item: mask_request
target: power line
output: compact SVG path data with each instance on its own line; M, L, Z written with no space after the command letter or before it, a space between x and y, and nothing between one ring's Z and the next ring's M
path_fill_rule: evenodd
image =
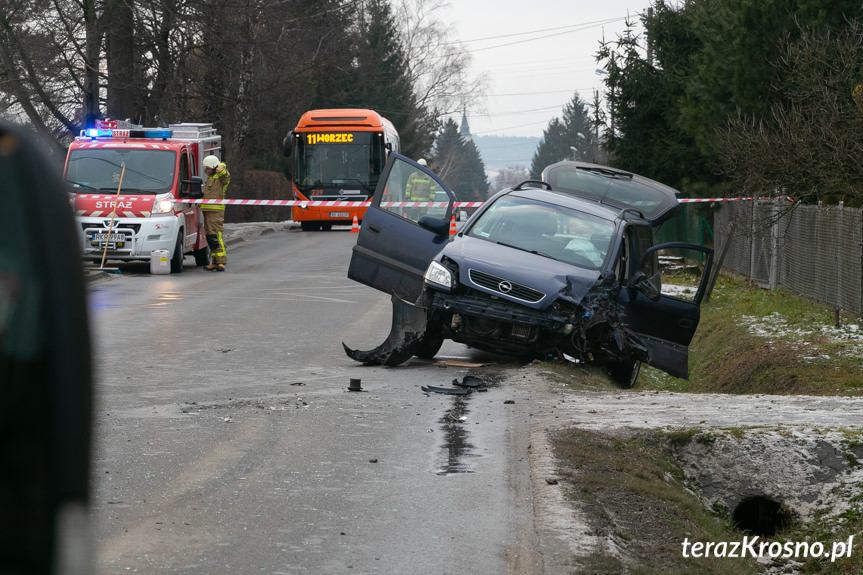
M481 48L471 49L466 49L465 52L472 53L510 46L546 39L562 35L585 30L592 28L625 20L625 18L615 18L588 25L583 25L582 27L553 34L545 35L537 37Z
M591 27L616 22L627 19L623 17L616 18L585 23L574 24L565 26L522 32L513 33L456 42L457 43L465 43L478 42L503 38L508 38L533 34L562 30L566 30L569 32L582 30ZM574 30L568 30L572 28L577 28Z

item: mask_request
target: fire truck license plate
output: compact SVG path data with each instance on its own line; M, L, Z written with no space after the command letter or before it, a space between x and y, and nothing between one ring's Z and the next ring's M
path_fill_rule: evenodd
M112 233L109 241L107 233L94 233L92 236L92 241L99 242L108 242L110 243L123 242L127 241L125 234L119 233Z
M346 218L350 217L350 213L348 212L330 212L330 214L329 214L331 218Z

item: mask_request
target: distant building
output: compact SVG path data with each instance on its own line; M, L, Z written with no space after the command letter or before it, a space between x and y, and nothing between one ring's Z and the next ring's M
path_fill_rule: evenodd
M468 123L466 116L466 112L463 112L459 133L459 135L467 141L471 141L472 139Z

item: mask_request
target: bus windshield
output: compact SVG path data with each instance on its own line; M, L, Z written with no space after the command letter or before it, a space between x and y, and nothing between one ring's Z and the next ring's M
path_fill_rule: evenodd
M385 161L385 153L382 134L373 132L307 132L299 135L296 141L294 172L294 185L307 196L339 196L342 200L346 194L360 196L364 199L371 196L375 188Z
M157 194L170 191L173 185L176 157L176 152L169 150L153 150L122 148L88 148L86 149L73 149L70 153L66 173L66 180L76 193L88 193L120 190L121 194ZM122 185L120 180L122 174Z

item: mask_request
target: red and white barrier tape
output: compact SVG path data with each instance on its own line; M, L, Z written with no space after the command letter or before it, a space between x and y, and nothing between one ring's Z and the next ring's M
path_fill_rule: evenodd
M372 204L368 201L314 201L292 200L255 200L233 199L215 200L193 199L181 199L177 203L198 204L260 206L289 206L312 207L367 207ZM793 201L789 196L779 198L755 197L723 198L684 198L677 200L681 203L703 203L781 199ZM382 202L380 207L447 207L449 202ZM116 199L116 195L94 194L77 194L76 198L87 199ZM453 207L480 207L485 202L465 202L455 201ZM121 195L122 200L154 199L154 196L133 196Z
M724 198L682 198L677 200L681 203L706 203L719 202L742 201L755 201L778 200L785 200L791 202L795 201L789 196L783 196L781 197L746 197Z

